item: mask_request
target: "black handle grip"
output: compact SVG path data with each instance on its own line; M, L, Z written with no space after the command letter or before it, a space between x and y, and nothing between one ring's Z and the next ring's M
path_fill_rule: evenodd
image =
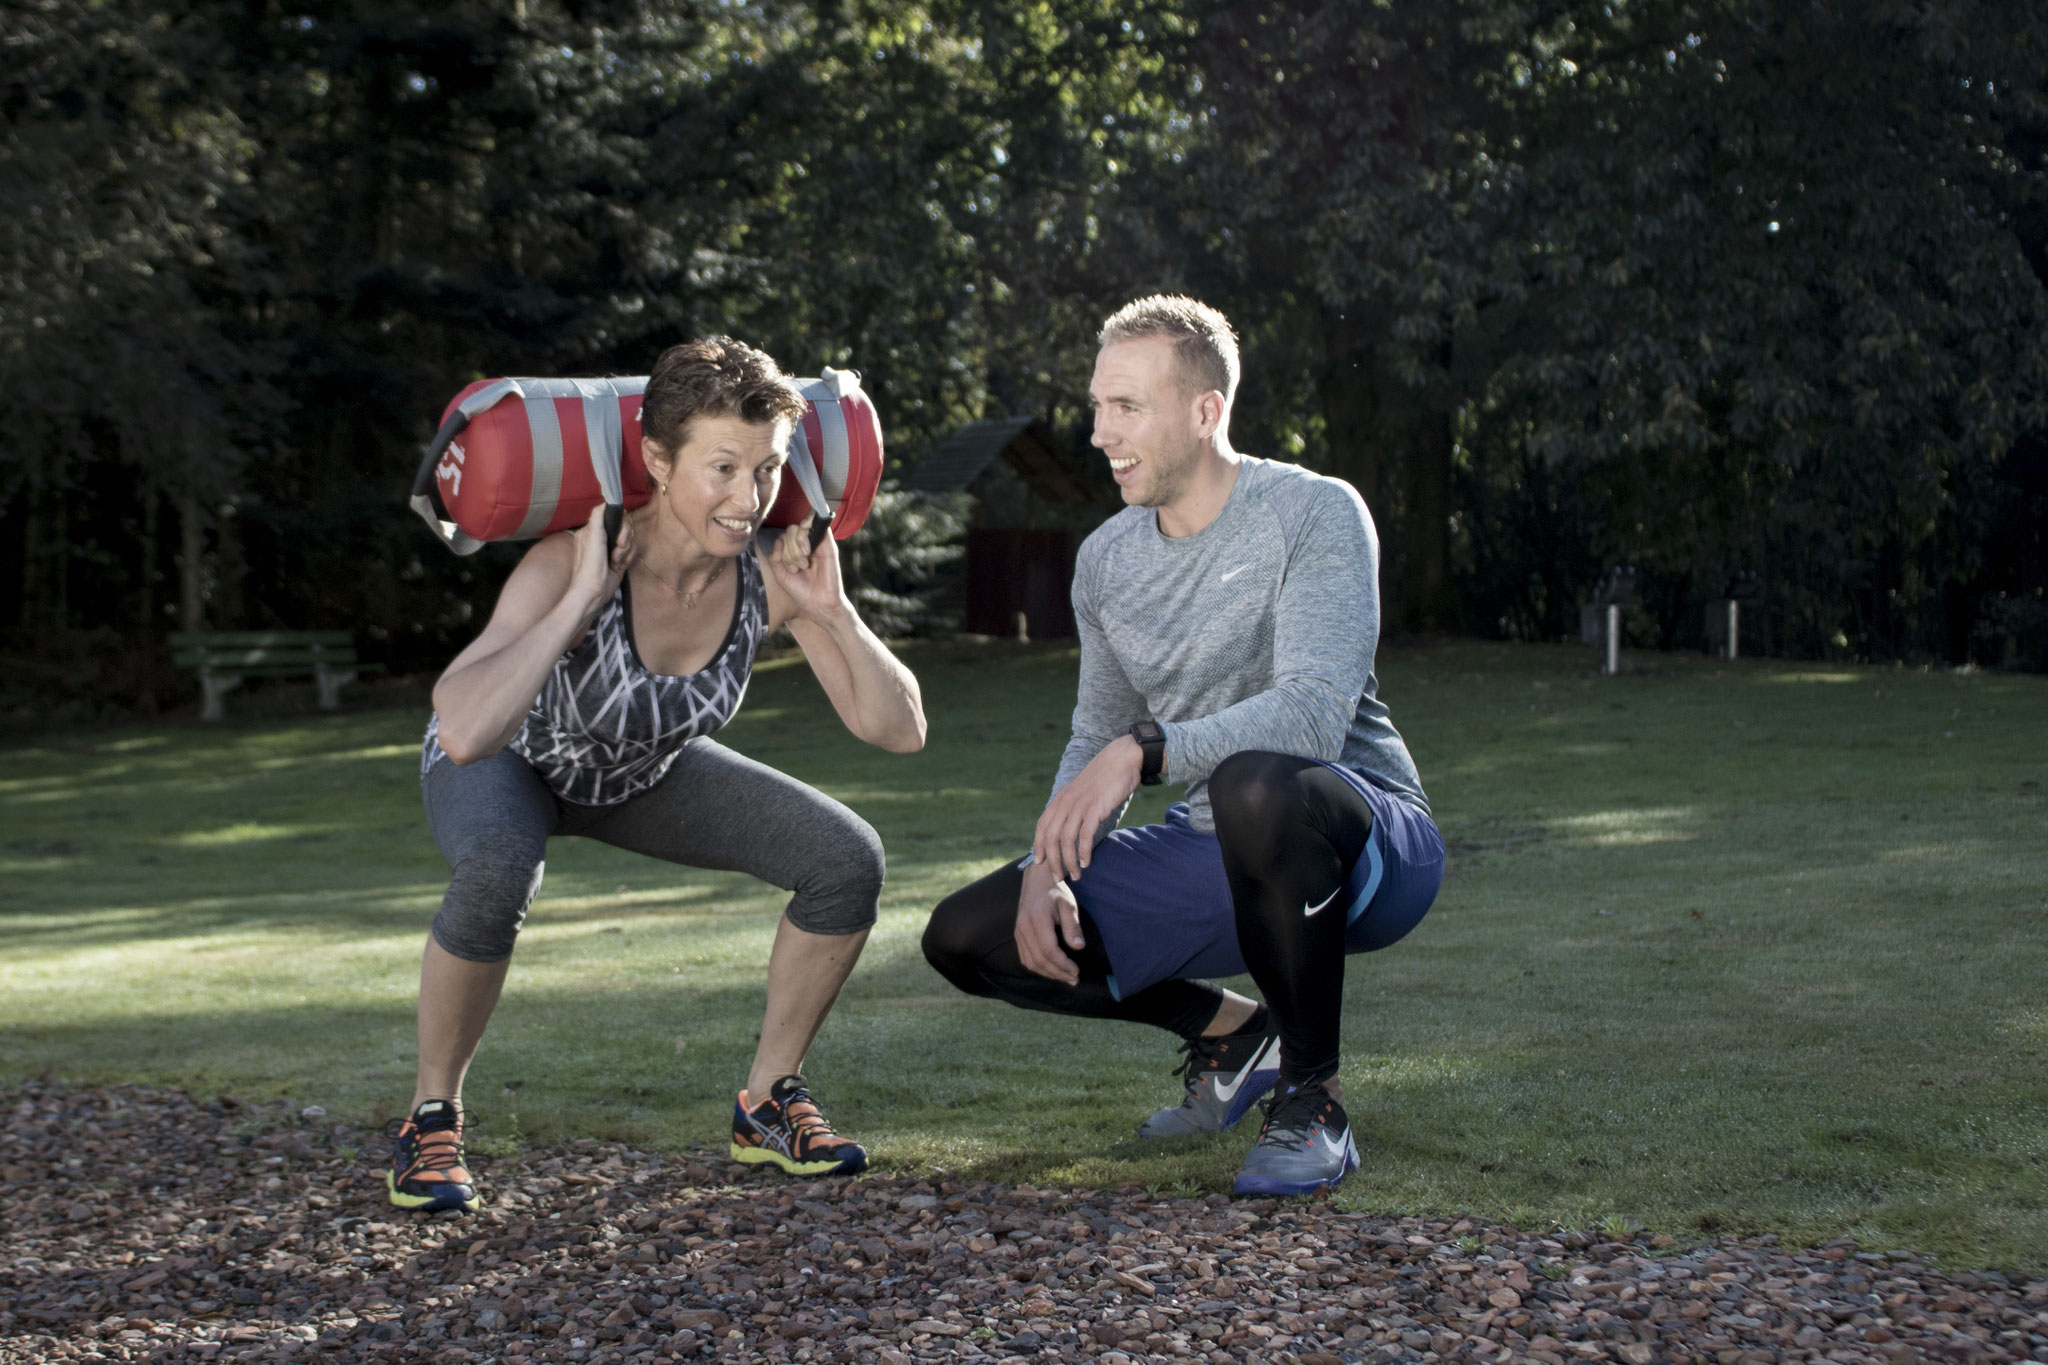
M458 409L444 422L426 448L415 478L412 491L415 496L425 495L432 491L436 480L435 467L454 437L462 432L469 423L469 416Z
M814 517L809 534L809 547L811 551L815 552L831 529L832 519L830 513L820 517Z
M607 504L604 511L603 522L606 537L607 555L607 564L615 552L618 537L623 521L623 506L614 504Z

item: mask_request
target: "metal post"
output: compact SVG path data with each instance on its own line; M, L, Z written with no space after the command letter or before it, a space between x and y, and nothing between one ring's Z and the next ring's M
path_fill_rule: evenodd
M1730 597L1727 602L1727 623L1726 658L1732 661L1738 657L1739 601Z
M1619 642L1621 611L1619 604L1609 604L1606 608L1605 650L1603 672L1609 676L1619 672Z

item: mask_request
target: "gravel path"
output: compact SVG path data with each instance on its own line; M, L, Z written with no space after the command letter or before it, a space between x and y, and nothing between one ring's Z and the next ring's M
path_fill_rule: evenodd
M1913 1256L1864 1254L1848 1243L1798 1253L1764 1241L1683 1248L1662 1237L1600 1244L1485 1224L1336 1213L1327 1203L1150 1197L1135 1189L1102 1192L876 1178L829 1183L783 1182L706 1155L661 1156L589 1141L481 1165L491 1206L477 1217L406 1217L385 1207L376 1170L382 1139L310 1112L134 1088L98 1090L36 1082L0 1097L0 1361L110 1360L542 1362L808 1360L890 1365L933 1359L1168 1359L1414 1362L1776 1365L1780 1362L2048 1361L2048 1280L2019 1285L1997 1275L1941 1275Z

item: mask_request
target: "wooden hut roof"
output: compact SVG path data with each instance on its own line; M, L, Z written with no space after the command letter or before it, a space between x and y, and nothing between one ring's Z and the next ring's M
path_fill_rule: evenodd
M900 486L907 491L950 492L966 490L1000 455L1035 494L1055 503L1087 503L1093 497L1049 426L1037 417L1014 417L970 422L951 435L902 480Z

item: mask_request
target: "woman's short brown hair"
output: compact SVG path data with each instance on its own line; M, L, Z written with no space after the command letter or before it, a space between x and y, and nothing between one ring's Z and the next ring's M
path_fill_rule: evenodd
M772 357L756 348L727 336L715 336L672 346L660 355L649 377L641 411L642 435L672 453L680 448L694 419L704 416L735 417L752 424L800 419L806 404Z

